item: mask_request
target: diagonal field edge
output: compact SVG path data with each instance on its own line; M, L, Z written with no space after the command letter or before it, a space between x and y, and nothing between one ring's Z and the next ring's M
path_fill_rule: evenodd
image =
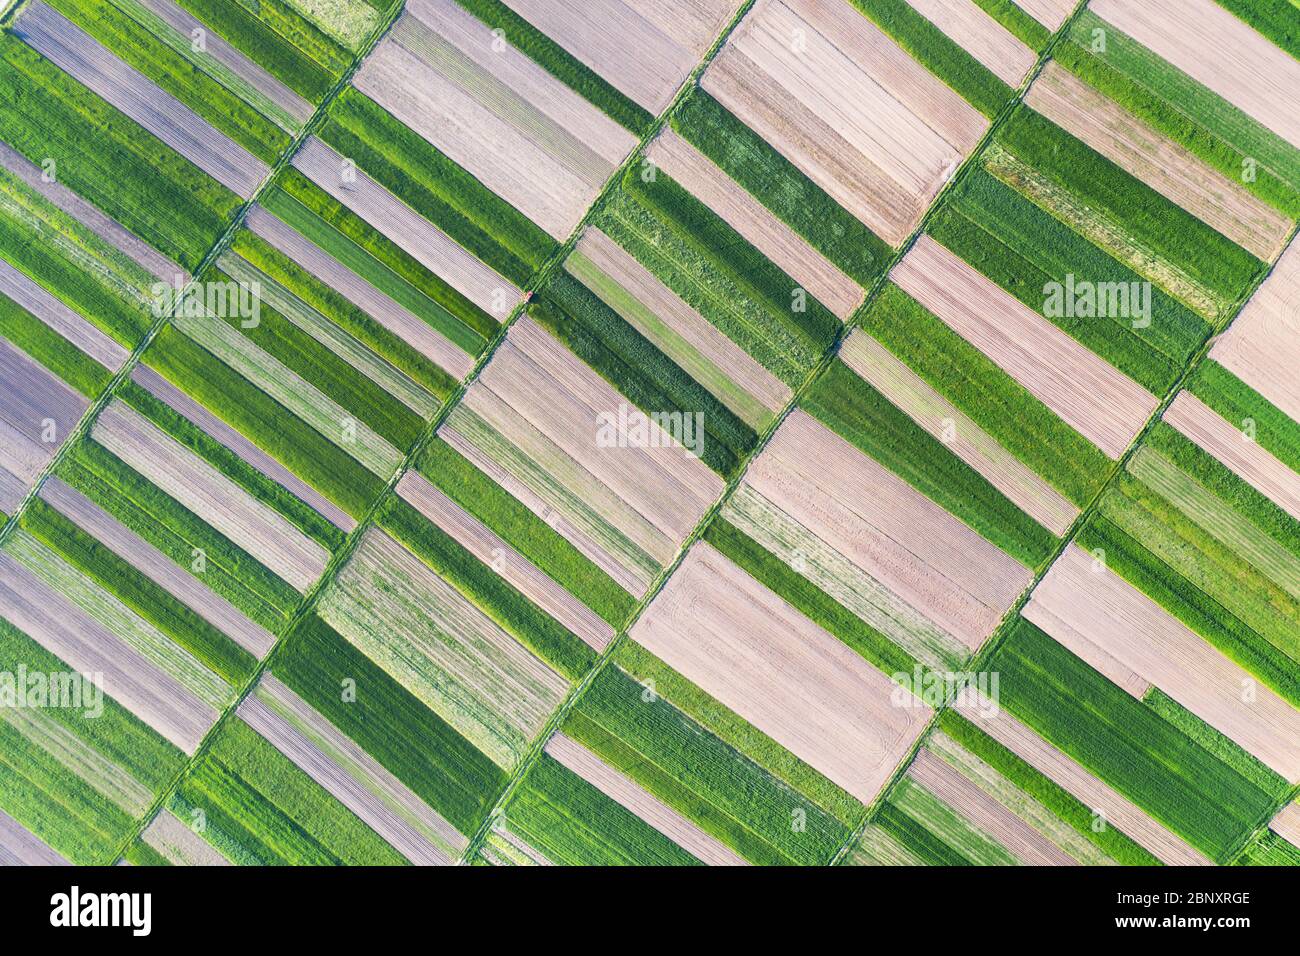
M693 87L696 78L755 0L745 0L742 9L682 88L677 97L653 123L623 163L613 173L563 245L556 249L525 286L523 299L505 319L476 362L470 373L458 384L406 454L385 487L326 566L320 578L305 595L288 622L277 635L275 644L254 670L234 700L212 725L195 751L120 846L110 863L121 857L167 802L208 750L217 732L256 686L263 673L271 666L285 639L315 607L320 596L355 552L363 536L373 525L376 514L457 404L505 339L511 326L526 309L535 290L541 288L568 255L589 222L600 212L628 168L638 160L680 98ZM220 254L257 198L281 167L288 164L308 135L318 127L331 103L350 82L355 72L404 11L404 1L377 28L336 87L329 94L255 196L249 202L200 268Z
M995 132L1019 103L1049 57L1051 51L1086 5L1087 0L1080 0L1080 4L1053 37L1011 100L1001 109L980 141L937 195L915 229L893 255L819 361L812 368L787 403L764 430L755 446L745 457L738 472L727 484L723 493L684 541L673 559L656 579L623 628L601 655L593 668L573 690L548 722L517 769L501 798L481 827L461 859L466 862L471 860L548 741L587 689L605 668L636 622L661 591L693 546L742 482L749 467L809 389L836 357L843 342L887 283L890 273L924 231L946 194L960 182ZM699 75L707 66L752 5L750 0L728 27L655 127L661 126L693 88ZM843 846L828 862L836 860L845 852ZM866 822L865 818L853 831L853 839ZM914 750L908 753L903 766L911 760Z

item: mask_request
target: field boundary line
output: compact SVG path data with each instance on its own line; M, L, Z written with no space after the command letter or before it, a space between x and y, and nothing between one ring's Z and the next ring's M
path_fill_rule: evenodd
M0 532L0 547L12 525L16 525L22 513L68 449L93 427L94 419L113 398L121 383L129 378L146 348L174 316L175 311L208 268L227 250L250 211L307 140L323 123L329 108L342 91L347 88L366 57L381 40L404 11L405 0L401 0L376 26L367 41L335 84L326 94L250 198L241 206L227 229L221 234L195 270L182 295L176 297L172 309L152 327L102 394L59 450L12 518ZM111 865L120 859L171 798L176 788L206 752L217 731L244 700L260 678L267 662L298 620L295 613L233 701L207 730L199 746L159 795L121 844L117 852L105 865Z
M200 746L153 805L110 863L120 857L164 806L207 751L220 728L252 692L288 638L306 616L313 612L321 595L354 554L366 532L375 526L375 517L436 434L507 337L511 327L527 309L536 291L542 288L567 257L591 221L600 213L628 169L632 168L685 93L691 89L698 74L721 45L720 39L668 106L648 128L622 163L615 169L564 243L556 248L523 286L523 297L497 329L469 373L455 387L405 455L384 488L330 560L322 574L302 598L288 622L277 635L275 643L260 662L235 699L208 730ZM405 0L380 24L341 82L322 103L307 125L313 130L322 122L329 105L349 83L357 70L404 11ZM307 127L276 169L289 163L311 131ZM756 0L745 0L742 11L724 31L723 39ZM223 239L233 238L238 222ZM258 192L273 180L274 172ZM256 200L256 195L248 204L249 209Z
M889 275L920 237L948 192L960 183L1001 124L1021 102L1030 85L1046 63L1051 50L1087 5L1087 0L1080 0L1079 5L1053 37L1010 100L1000 109L975 147L936 195L917 226L889 258L880 275L874 279L849 317L842 323L835 338L794 391L791 398L764 429L755 445L743 458L735 475L729 479L719 499L709 508L632 613L631 617L598 659L593 668L573 690L548 723L498 803L462 859L467 862L471 860L542 750L590 685L606 667L631 630L744 480L745 474L786 419L838 355L843 344L889 281ZM748 2L674 101L656 125L661 127L695 86L698 78L754 3ZM827 863L835 862L843 851L842 847ZM903 767L912 760L914 749L906 756ZM929 733L928 725L918 741ZM866 808L869 815L874 803Z
M1262 268L1234 302L1222 327L1210 331L1143 426L1110 471L1096 493L1087 503L1033 579L979 649L963 667L966 672L976 674L1000 648L1035 590L1060 557L1075 541L1084 524L1091 518L1101 500L1124 472L1129 461L1142 446L1148 435L1162 420L1169 407L1184 390L1188 381L1208 355L1217 340L1226 332L1277 265L1279 258ZM832 861L832 865L839 863L856 844L875 816L887 793L910 767L916 755L933 734L940 718L950 708L967 681L963 681L952 688L902 762L872 803L851 840L842 847ZM1229 863L1249 845L1280 809L1300 796L1300 785L1296 785L1272 810L1264 821L1246 833L1240 843L1224 854L1223 863ZM1300 233L1300 221L1293 224L1284 252ZM1086 0L1061 29L1065 32L1086 7ZM1057 44L1055 36L1048 49Z
M460 859L463 864L471 862L522 782L540 757L546 745L586 690L607 665L633 625L657 595L727 496L729 483L721 498L711 506L637 604L623 626L598 657L586 674L570 689L565 698L548 719L512 773L506 787L483 820ZM605 209L610 197L619 189L624 173L643 159L647 148L669 121L680 105L695 89L701 76L758 0L744 0L739 9L679 88L673 99L648 128L636 147L595 200L566 245L564 253L554 265L558 267L591 221ZM537 284L540 288L549 273Z

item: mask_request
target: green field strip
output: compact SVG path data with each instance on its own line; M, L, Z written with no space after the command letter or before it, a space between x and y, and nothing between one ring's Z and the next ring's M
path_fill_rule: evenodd
M1223 542L1214 523L1189 512L1188 501L1178 495L1180 473L1159 455L1143 448L1130 463L1130 471L1137 479L1122 478L1119 488L1124 498L1109 496L1103 501L1101 513L1115 521L1171 567L1291 656L1300 658L1300 635L1296 634L1300 616L1300 600L1266 576L1231 542ZM1230 527L1235 515L1226 514L1224 524ZM1294 560L1279 570L1294 571Z
M1083 836L1078 824L1066 820L1067 812L1057 813L1004 773L936 727L927 740L925 750L937 756L990 797L1080 864L1092 866L1114 864L1115 860ZM1080 804L1076 807L1065 801L1063 805L1083 814L1080 821L1092 815ZM1024 775L1032 780L1034 772Z
M1285 866L1300 866L1300 849L1278 836L1270 830L1265 829L1260 832L1235 860L1233 865L1266 866L1274 867Z
M1149 317L1106 315L1110 308L1083 307L1075 317L1057 316L1048 306L1047 285L1054 282L1061 289L1059 305L1065 305L1072 275L1082 288L1097 289L1097 283L1118 283L1130 292L1142 278L990 174L980 171L970 176L939 213L930 232L938 241L1039 314L1156 395L1164 393L1212 331L1208 323L1154 286L1151 290Z
M966 525L1025 566L1034 569L1052 553L1057 538L1018 507L972 467L950 452L948 448L840 361L834 361L807 393L801 406L837 434L905 480L911 486L963 521Z
M566 515L569 522L625 567L634 569L645 577L652 577L661 567L660 563L636 541L606 518L602 506L609 507L610 495L591 503L573 489L587 474L573 459L542 436L536 439L538 461L522 448L500 433L487 421L462 404L451 412L447 423L489 459L557 511ZM645 533L646 524L636 525Z
M7 66L0 74L0 138L38 165L46 158L66 158L59 168L60 180L132 232L187 269L194 269L236 214L241 204L233 193L197 169L158 139L72 79L7 31L0 35L0 58Z
M236 0L177 0L178 4L225 38L229 43L298 93L314 103L318 103L326 97L348 66L349 54L309 22L279 0L263 0L254 9Z
M632 640L627 638L609 657L609 664L645 685L649 681L657 694L668 699L673 707L771 775L792 791L811 801L833 819L847 826L860 815L862 807L860 801L686 678Z
M1155 425L1146 439L1151 447L1176 463L1178 467L1230 505L1235 512L1293 555L1300 558L1300 541L1297 537L1296 520L1212 455L1192 442L1171 426L1162 421Z
M286 488L253 467L225 446L135 382L128 379L117 392L120 398L177 442L194 453L257 500L271 507L306 535L331 552L341 546L346 536L342 530Z
M806 578L792 569L786 561L768 551L725 519L718 516L705 530L703 538L761 583L878 668L885 674L912 673L918 661L883 634L859 618Z
M595 662L596 652L567 628L538 608L494 571L398 496L384 501L376 518L377 525L401 542L424 563L532 652L571 681L580 679Z
M291 167L280 177L281 181L313 204L314 209L280 187L272 188L261 197L260 204L321 249L396 302L418 316L468 354L478 355L497 326L496 321L470 306L442 280L419 264L391 241L325 193ZM452 312L444 301L456 307L466 318ZM316 212L317 208L332 218L328 219Z
M436 436L422 450L414 467L453 501L484 524L514 549L617 629L627 620L636 605L636 600L549 525Z
M752 301L759 312L744 335L737 324L727 334L762 361L762 357L747 345L746 338L756 338L777 354L790 355L797 363L796 376L806 371L834 341L842 323L810 294L803 303L796 303L793 293L800 285L758 251L744 237L696 197L660 169L650 178L631 168L623 175L622 188L626 200L616 214L619 234L609 233L618 241L624 237L641 246L650 245L659 254L650 258L636 257L684 299L711 320L726 303L726 292L715 293L713 310L701 308L677 287L686 284L704 286L710 272L720 273L722 289L733 288ZM650 264L658 259L660 270Z
M726 408L729 418L731 412L751 429L758 429L772 416L772 411L730 377L708 356L703 353L584 254L575 249L565 262L565 272L597 295L600 300L690 378L701 385Z
M256 83L247 79L202 48L197 49L193 36L182 32L160 17L156 11L138 0L111 0L114 6L152 34L155 38L263 116L270 120L291 136L302 125L293 113L259 88ZM290 141L286 136L285 145Z
M1211 317L1219 327L1230 314L1229 307L1265 265L1254 256L1031 109L1022 105L1000 132L998 144L1035 173L1046 184L1039 195L1030 197L1060 219L1075 208L1087 209L1092 218L1111 223L1123 230L1124 241L1141 253L1187 276L1190 282L1211 297L1217 310ZM1109 251L1115 252L1116 235ZM1016 185L1023 192L1026 188L1023 182ZM1167 282L1156 282L1170 291ZM1092 234L1094 243L1102 237Z
M212 319L225 322L233 330L239 330L266 355L316 389L347 414L339 419L340 426L350 417L372 430L375 436L396 451L404 450L418 438L425 420L316 338L279 313L267 301L262 301L256 327L244 328L245 320L235 315ZM365 458L352 454L379 476L387 475L388 456L374 455L366 448ZM215 281L235 284L230 276L217 269L211 273ZM323 431L320 424L299 413L299 417ZM210 341L200 341L206 349Z
M1270 814L1275 800L1190 737L1120 689L1031 624L1020 620L989 663L1001 672L1001 704L1031 725L1044 737L1215 860L1222 861Z
M975 0L975 3L1019 40L1036 52L1041 51L1053 35L1050 31L1022 9L1012 0Z
M390 4L371 0L336 0L327 4L315 3L310 0L287 0L287 6L302 16L336 42L353 53L359 53Z
M1179 729L1259 788L1277 799L1282 799L1290 792L1291 784L1233 741L1186 709L1153 685L1144 697L1144 703L1171 724Z
M1288 0L1214 0L1219 4L1295 58L1300 59L1300 24L1297 20L1295 3Z
M1286 414L1216 361L1210 359L1201 364L1189 380L1187 387L1189 391L1237 428L1244 430L1253 423L1253 437L1263 448L1294 471L1300 472L1300 424Z
M694 857L633 813L548 756L543 755L520 789L511 805L506 825L555 864L573 866L603 866L636 865L664 866L701 865Z
M1112 464L1098 448L1061 420L1026 389L932 313L890 282L862 313L861 326L930 385L1016 457L1075 504L1082 506L1095 494Z
M647 136L656 119L651 113L629 98L514 11L503 0L457 0L458 4L495 31L499 29L510 44L533 60L549 73L576 91L616 122L640 137Z
M291 142L289 135L275 123L199 68L185 55L165 43L151 31L108 0L49 0L50 5L102 44L126 65L138 71L165 92L183 103L219 131L268 164L273 164Z
M112 593L22 529L9 536L5 543L5 552L24 566L37 579L61 596L139 655L151 668L171 678L193 697L217 711L230 702L234 689L200 661L145 618L135 613Z
M1090 550L1104 549L1107 566L1212 645L1293 703L1300 701L1300 672L1294 659L1278 649L1263 636L1153 553L1141 542L1105 516L1107 505L1103 502L1102 508L1080 532L1077 539L1080 546Z
M298 299L396 368L437 398L443 398L454 390L456 382L450 374L377 321L336 290L322 282L303 267L248 230L241 230L231 243L231 251Z
M237 402L262 405L268 409L282 409L321 436L335 436L326 440L379 479L385 478L400 464L401 452L351 413L361 404L345 395L333 396L288 365L288 361L303 367L306 356L296 355L262 331L268 323L261 323L241 335L242 323L236 316L224 322L205 316L177 315L170 330L182 335L246 385L225 400L228 406ZM335 370L346 376L335 356L317 351L316 358L334 361ZM298 345L307 346L300 333ZM276 349L277 355L263 345Z
M107 387L112 378L112 372L86 354L43 322L0 293L0 335L89 399L93 400Z
M226 254L218 263L227 273L244 287L259 289L260 302L273 310L272 317L281 317L379 387L389 398L403 407L395 414L408 424L412 415L421 425L435 414L439 405L438 400L344 330L299 299L273 279L238 255ZM403 444L399 434L389 438L390 442ZM419 434L423 427L415 427L415 435Z
M903 0L850 0L855 7L916 60L991 120L996 118L1007 103L1015 99L1018 92L1014 90Z
M785 224L865 288L879 278L892 251L886 242L873 234L858 218L843 208L803 172L701 88L695 88L671 116L670 125Z
M307 614L282 642L271 671L337 727L365 750L461 832L470 836L505 783L505 773L384 671L313 614ZM343 702L340 690L347 680L356 681L356 701Z
M203 582L244 612L249 618L274 632L297 602L297 592L258 561L88 437L64 459L56 474L183 568L193 569L196 549L204 554Z
M1108 857L1122 864L1131 865L1159 865L1159 860L1112 825L1095 830L1093 810L1010 750L979 729L977 725L950 708L944 710L937 721L937 728L1004 776L1051 811L1055 816Z
M823 861L844 836L847 828L798 791L788 786L681 712L655 687L653 693L617 667L604 669L563 724L566 733L714 835L754 862L772 864L809 864ZM802 829L795 825L801 814L807 825Z
M916 833L915 828L920 826L926 833L918 843L927 850L934 848L935 840L942 845L941 854L954 854L971 865L980 866L1007 866L1018 865L1018 861L989 835L982 832L968 822L954 809L928 790L906 776L897 783L884 805L910 819L909 832ZM886 820L892 819L892 814L886 814Z
M234 863L250 865L405 865L405 859L266 740L237 718L224 724L215 734L213 743L180 788L173 808L182 819L192 819L196 810L202 812L203 826L198 834Z
M154 317L152 288L156 279L108 243L5 170L0 170L0 244L5 260L123 346L133 347L148 329Z
M704 430L701 460L724 478L733 473L743 455L758 439L754 431L590 290L567 272L558 272L528 313L619 392L648 415L666 412L700 416Z
M884 801L877 809L872 818L873 823L909 851L925 865L948 867L974 866L974 861L963 855L929 830L925 825L889 801Z
M1300 218L1300 150L1130 37L1089 12L1077 19L1070 37L1058 47L1057 58L1068 69L1133 114L1257 196L1293 218ZM1104 30L1105 50L1098 52L1094 40L1097 30ZM1243 178L1249 159L1254 161L1254 181Z
M139 571L39 498L23 515L21 527L160 631L233 687L250 676L256 661L253 656Z
M520 287L529 282L557 248L557 242L475 177L359 91L348 88L331 107L319 134L324 141L343 155L354 159L358 167L480 260Z
M160 331L147 355L147 363L253 441L351 515L358 518L384 487L381 479L331 441L172 325ZM338 420L334 430L341 435L342 421Z
M118 797L100 792L46 748L33 743L20 727L21 712L14 711L14 719L0 714L0 805L74 863L94 863L131 829L134 816L121 808ZM150 793L156 793L183 762L184 754L105 694L102 715L90 720L72 708L51 708L39 711L40 719L52 722L60 733L75 738L79 747L90 748ZM12 668L24 664L30 672L53 673L69 671L64 663L5 621L0 621L0 655Z

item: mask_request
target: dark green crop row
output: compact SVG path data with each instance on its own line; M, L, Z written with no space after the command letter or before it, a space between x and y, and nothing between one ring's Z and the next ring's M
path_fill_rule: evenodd
M464 835L473 835L508 781L504 772L383 670L313 614L303 618L277 653L272 670L276 676L393 774ZM343 703L340 689L346 680L355 681L356 701Z
M343 531L283 486L246 462L235 453L132 380L127 380L115 395L147 418L172 438L207 462L254 497L278 512L292 524L323 547L332 552L343 546L346 536Z
M27 740L14 724L0 719L0 807L74 864L103 864L135 824L131 816L93 788L53 754ZM108 759L153 793L159 791L184 764L184 754L106 694L103 699L103 713L95 719L85 719L81 710L51 707L42 712L63 731ZM0 619L0 659L10 671L23 663L30 672L53 673L68 671L68 666L6 621Z
M534 60L548 72L582 95L613 120L639 136L643 136L655 118L651 113L630 99L500 0L455 0L493 30L501 30L507 42Z
M273 165L291 143L290 136L272 121L155 37L153 33L122 12L108 0L50 0L50 5L103 45L114 55L157 85L159 89L180 101L220 132L269 165Z
M765 140L703 90L696 87L671 117L672 127L804 239L866 289L883 270L890 257L891 248Z
M1105 455L979 351L898 287L888 283L864 317L863 326L932 387L1025 464L1059 490L1069 500L1082 507L1097 493L1112 465Z
M59 180L186 269L194 270L241 205L237 196L193 166L158 139L86 89L6 31L0 39L0 138L38 165L50 157L56 160Z
M525 286L558 245L555 240L448 157L358 91L349 87L336 99L320 132L321 138L414 209L474 255L518 286Z
M1236 513L1263 531L1293 554L1300 558L1300 522L1225 466L1220 461L1164 422L1159 422L1146 436L1143 443L1172 459L1179 467L1232 506ZM1202 369L1214 363L1202 363Z
M810 389L802 402L804 408L850 443L885 466L1026 567L1035 568L1055 550L1057 538L1018 507L986 479L839 360L835 361Z
M1292 218L1300 217L1300 150L1128 36L1086 11L1076 22L1067 39L1054 51L1058 62L1156 130L1187 148L1203 161ZM1094 52L1093 35L1098 30L1105 30L1106 51ZM1253 182L1242 178L1249 158L1255 165Z
M580 600L616 629L622 627L638 603L606 573L549 525L440 439L436 437L424 450L417 463L418 470L458 505L483 523L514 549Z
M671 866L700 865L699 861L655 828L544 753L513 796L506 817L508 829L555 864L565 866Z
M865 808L860 801L814 768L738 715L691 681L633 641L627 640L618 645L611 662L644 687L652 687L693 725L698 725L733 751L771 775L778 788L787 789L809 800L845 829L851 829L860 821Z
M22 526L82 573L102 586L143 618L154 625L206 666L233 686L240 686L251 674L256 663L253 656L153 581L43 501L37 498L22 515Z
M851 0L854 5L914 58L987 117L992 118L1014 94L1012 88L903 0Z
M444 398L454 390L456 382L452 376L335 290L323 283L307 270L249 231L239 230L231 248L267 276L409 377L438 398Z
M0 215L0 256L127 349L135 347L154 321L149 309L133 296L146 294L156 280L93 232L1 169L0 190L11 193L14 203L40 222L22 221L21 214ZM82 254L96 261L93 265L77 261L72 256ZM77 252L70 254L60 249L61 242L74 246Z
M592 648L557 621L543 612L498 574L399 497L393 496L384 502L377 517L378 525L404 544L428 566L464 594L487 615L556 670L573 681L580 680L596 661L596 655Z
M1048 740L1212 858L1222 862L1274 807L1272 798L1190 738L1023 618L1017 623L989 663L989 669L1001 672L1001 705L1031 725Z
M754 862L773 864L814 864L827 862L848 835L847 828L815 804L779 782L766 771L685 715L659 694L646 695L644 687L615 666L601 672L565 722L564 731L599 755L605 762L641 783L647 789ZM796 811L802 809L806 815L807 829L799 833L790 825Z
M261 0L256 4L246 4L237 0L178 0L179 4L255 62L314 104L318 104L349 65L352 55L281 0Z
M234 863L245 865L405 865L404 858L269 742L242 721L233 718L222 725L212 743L178 787L175 806L186 820L189 808L202 809L205 825L200 835Z
M1050 31L1022 9L1012 0L974 0L980 7L1010 32L1033 50L1042 51L1052 35Z
M1212 330L1207 322L1159 289L1152 287L1150 323L1144 328L1134 327L1134 316L1110 315L1071 318L1046 315L1047 282L1065 284L1071 274L1076 282L1133 284L1143 281L1141 277L981 168L966 177L937 215L930 229L935 238L1019 299L1158 396L1166 392Z
M805 577L792 569L789 564L772 554L721 516L710 522L703 538L745 571L803 614L836 637L886 674L912 673L917 662L906 652L840 604Z
M385 483L319 433L175 328L167 327L155 338L146 354L145 361L315 487L353 517L360 519L383 490Z
M768 325L774 346L790 352L805 369L815 363L833 342L840 328L840 321L812 296L807 294L802 310L795 306L793 293L800 286L756 249L720 217L660 169L648 182L637 168L627 170L621 188L699 258L720 273L760 309Z
M1021 104L996 134L1001 145L1089 208L1125 226L1128 240L1157 258L1173 264L1210 291L1225 307L1238 299L1264 266L1258 259L1191 214L1028 107Z
M186 570L191 569L194 549L201 549L205 556L205 570L201 572L201 580L262 626L274 632L283 624L298 603L299 594L252 556L173 499L88 437L74 447L59 464L58 475Z
M1246 430L1248 420L1254 423L1254 439L1267 451L1294 471L1300 472L1300 424L1286 414L1220 364L1211 359L1201 363L1190 377L1187 386L1189 391L1238 429Z
M44 366L76 390L89 398L94 399L106 388L112 377L112 373L35 317L4 296L0 294L0 335Z
M947 735L991 766L1113 859L1123 865L1159 866L1159 860L1113 825L1095 829L1093 810L1052 780L955 711L950 709L940 715L938 726Z
M439 331L468 354L478 355L499 326L495 319L476 307L397 245L314 184L293 167L286 167L278 181L280 187L265 191L258 202L334 258Z
M648 414L658 412L701 413L704 431L701 459L723 477L732 476L758 440L755 431L680 368L590 290L567 272L556 272L540 299L530 307L530 314L633 403Z

